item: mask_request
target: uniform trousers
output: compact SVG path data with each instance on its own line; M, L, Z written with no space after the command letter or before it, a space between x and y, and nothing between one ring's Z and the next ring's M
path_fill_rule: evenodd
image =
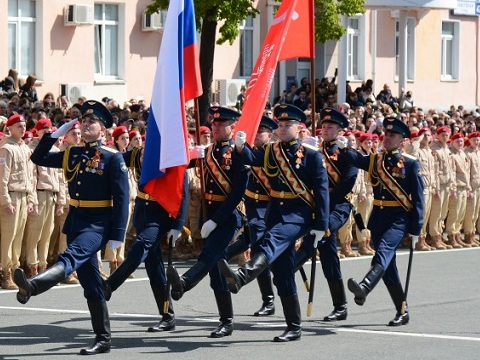
M356 208L357 213L361 214L364 224L367 224L371 215L371 214L373 207L373 196L368 194L366 198L363 202L362 200L361 202L357 200L357 210ZM364 239L363 238L362 234L358 227L355 227L357 241L358 240Z
M426 186L424 189L424 203L423 220L424 222L420 235L421 236L425 237L427 235L428 219L429 219L432 207L433 196L432 195L432 190L431 188Z
M479 216L480 208L480 189L473 190L473 198L467 198L467 201L463 226L465 234L475 233L475 225Z
M446 230L447 234L459 234L462 226L465 215L466 206L467 198L467 192L466 188L457 187L456 196L450 196L448 210L448 214L446 224Z
M38 214L34 214L28 215L24 235L24 239L26 255L26 261L27 265L38 265L46 268L50 240L54 227L54 222L55 206L57 195L51 191L37 191L38 205Z
M386 271L382 279L387 287L391 287L400 283L400 279L396 263L396 250L404 237L407 233L407 229L409 218L409 213L405 211L402 207L386 207L382 208L374 205L368 227L371 231L372 239L375 250L375 254L372 259L372 266L378 264Z
M27 216L27 193L17 192L10 192L11 204L15 207L15 211L12 215L2 214L0 217L1 243L1 263L4 268L18 268L20 264L19 260L22 247L22 242Z
M441 184L438 190L438 194L432 198L432 203L429 221L429 234L433 237L443 234L443 225L448 211L449 193L449 186L446 184Z
M84 297L89 301L101 301L105 300L102 281L99 270L98 264L97 253L101 248L105 246L108 240L105 234L91 231L87 231L71 234L67 234L67 248L58 258L58 262L63 264L65 273L65 278L76 270L77 276L84 291Z

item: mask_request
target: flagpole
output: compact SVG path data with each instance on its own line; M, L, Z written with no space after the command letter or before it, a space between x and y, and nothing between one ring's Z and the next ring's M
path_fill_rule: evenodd
M205 190L204 167L204 163L201 158L197 163L200 169L200 174L199 178L200 178L201 201L201 205L203 221L207 221L207 216L205 195ZM201 138L200 129L200 124L199 105L198 96L194 101L196 111L194 112L195 118L196 140L196 144L200 146L200 136ZM206 154L206 149L205 152Z
M316 127L316 100L315 71L315 0L309 0L310 11L311 17L311 29L312 33L311 46L311 53L312 55L310 59L311 75L311 91L310 89L311 102L312 112L311 110L312 122L312 136L317 136L315 135Z

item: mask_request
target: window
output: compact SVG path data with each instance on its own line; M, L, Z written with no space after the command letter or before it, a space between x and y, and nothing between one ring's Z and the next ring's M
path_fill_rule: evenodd
M407 74L407 80L414 80L414 75L415 41L415 29L416 23L414 18L407 18ZM399 45L400 25L398 19L395 23L395 77L398 81L399 71Z
M36 44L35 34L36 16L35 0L8 0L8 7L8 67L17 69L20 76L34 75L36 70L35 68Z
M364 20L364 16L360 17L352 17L348 19L347 28L347 79L362 79L364 76L364 55L365 43Z
M442 24L441 49L441 80L458 80L459 76L459 22L444 21Z
M118 61L119 55L119 9L118 5L110 4L95 4L95 49L94 53L95 59L95 76L104 79L117 79L119 74L119 65Z
M240 76L244 76L247 77L251 75L254 66L253 61L253 42L254 30L253 17L249 16L241 23L240 28Z

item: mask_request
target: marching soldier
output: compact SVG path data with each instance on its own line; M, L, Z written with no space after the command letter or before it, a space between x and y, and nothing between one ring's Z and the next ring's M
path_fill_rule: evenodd
M201 235L204 240L204 247L195 264L186 272L180 276L174 267L169 267L166 272L172 286L171 295L174 300L179 300L185 292L190 290L194 287L209 273L220 317L220 323L216 329L210 333L210 337L217 338L231 335L233 331L233 307L231 297L225 279L219 271L217 263L225 254L225 250L229 243L242 226L242 216L237 207L241 201L246 189L248 177L248 170L243 164L234 150L232 137L235 123L241 115L233 110L221 107L209 107L209 114L213 115L212 128L214 143L208 147L204 162L205 173L203 174L205 182L206 218L201 230Z
M464 149L470 164L470 185L472 190L471 197L467 202L465 215L463 223L464 235L464 242L474 247L478 247L479 243L475 240L475 225L480 212L480 148L479 150L480 142L480 132L476 131L468 135L469 146Z
M226 277L231 291L237 293L242 287L256 278L269 266L274 276L274 283L280 296L287 327L283 334L274 338L275 343L301 339L301 317L294 272L295 244L296 240L310 233L314 237L313 246L309 253L316 249L317 244L323 237L328 227L328 180L322 157L318 149L302 143L297 139L301 128L300 124L307 119L303 110L289 104L275 106L274 114L279 124L276 133L279 139L277 143L269 144L256 151L245 145L245 133L240 132L235 136L236 151L240 152L245 163L254 166L263 167L270 181L271 187L271 199L266 212L266 231L258 251L249 262L234 272L229 267L226 261L219 262L222 272Z
M31 296L39 295L66 278L70 274L76 270L90 311L93 330L96 335L94 344L89 348L80 350L81 356L109 352L111 345L110 322L97 260L97 252L108 243L108 246L117 247L124 239L128 214L129 199L128 170L121 154L114 150L101 145L103 132L112 125L112 117L107 108L98 102L91 100L82 104L82 115L81 130L85 145L76 147L68 147L65 151L57 152L50 151L57 138L64 135L74 125L75 121L67 122L51 135L45 134L30 158L35 164L48 167L63 168L68 185L70 197L70 209L62 231L66 233L68 246L64 253L59 255L56 263L44 272L28 280L22 269L15 269L14 279L19 289L17 300L23 304L27 303Z
M17 114L10 116L6 124L10 135L4 138L0 147L0 203L4 212L0 218L1 244L1 262L3 269L2 289L18 289L12 279L13 269L20 267L19 259L22 246L22 240L26 223L27 215L35 213L33 187L33 174L28 162L31 152L27 145L23 142L22 138L26 130L26 121L22 115Z
M405 299L396 263L395 251L406 234L410 234L413 242L417 241L423 224L423 183L419 161L400 151L404 139L410 137L409 126L395 117L387 117L383 122L385 133L383 144L383 152L366 156L359 153L348 152L354 165L368 172L373 188L374 197L372 213L368 224L376 252L372 259L371 268L362 281L358 282L352 278L348 280L348 288L355 296L355 303L361 306L365 303L366 298L382 278L396 307L397 313L394 319L389 322L388 326L397 326L407 324L409 320L408 309L402 313L402 304Z
M352 210L352 205L350 201L351 192L356 180L358 169L354 167L346 154L350 149L340 149L337 143L337 138L342 130L349 125L348 119L342 114L333 108L325 108L320 112L321 126L322 130L321 134L323 141L320 151L324 158L328 177L330 211L328 221L330 234L321 240L318 247L321 262L324 275L327 280L332 298L334 309L329 315L324 317L324 321L332 321L345 320L347 316L347 303L340 265L339 257L337 255L337 232L347 221ZM311 257L312 238L307 236L298 252L295 261L295 268L298 268Z
M244 230L244 234L234 243L227 248L227 259L231 259L234 256L246 250L250 247L253 255L259 250L259 246L264 235L266 227L265 222L265 215L268 204L270 200L270 182L263 168L259 167L251 167L247 189L245 193L245 203L246 213L249 224ZM273 315L275 310L273 286L270 271L267 269L259 275L257 279L263 302L261 308L253 314L255 316L266 316ZM255 138L254 145L255 149L259 149L271 142L274 130L278 128L277 123L268 116L263 115Z
M451 157L451 153L447 142L451 133L450 127L446 126L442 126L436 130L437 140L433 141L430 147L435 158L438 168L438 187L434 190L428 228L429 228L430 242L429 244L437 249L443 249L452 248L452 244L444 244L442 235L444 228L444 221L448 212L448 205L450 193L453 189L455 181L455 174Z

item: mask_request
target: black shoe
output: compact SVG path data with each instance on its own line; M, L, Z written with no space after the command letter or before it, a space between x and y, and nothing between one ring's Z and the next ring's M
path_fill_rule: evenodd
M80 350L80 355L94 355L102 353L106 353L110 352L111 345L111 341L96 341L92 346L92 347L85 349Z
M285 342L297 340L301 338L301 328L295 329L288 329L287 327L287 329L282 335L274 337L273 341L276 342Z
M171 285L171 295L172 299L177 301L181 299L185 291L185 287L184 283L182 279L176 270L174 266L169 266L167 269L167 277Z
M362 306L364 305L366 299L367 293L365 289L362 285L362 283L358 283L352 278L351 277L348 281L348 289L355 295L354 300L357 305Z
M241 279L237 276L236 272L231 269L226 260L222 259L217 263L222 274L225 276L230 292L234 294L237 294L242 286Z
M105 299L107 301L109 301L111 298L113 291L108 280L103 280L103 287Z
M408 324L409 320L409 313L407 312L403 313L405 314L398 313L394 316L396 317L388 323L388 326L399 326Z
M226 336L230 336L233 332L233 322L231 321L226 321L220 323L215 330L210 333L210 338L221 338Z
M21 303L22 304L26 304L29 300L32 294L32 288L29 281L26 276L24 270L20 268L16 268L14 272L14 281L17 286L18 286L19 290L16 296L17 297L17 301Z
M267 303L263 303L261 307L258 311L254 313L254 316L267 316L274 315L275 313L275 306L272 298L272 301Z
M171 331L175 330L176 324L175 318L174 317L168 320L161 319L159 323L153 327L149 327L147 331L150 332L156 332Z
M346 320L348 315L347 308L346 306L337 306L339 307L335 307L333 311L327 316L325 316L323 320L326 321L331 322L335 321Z

